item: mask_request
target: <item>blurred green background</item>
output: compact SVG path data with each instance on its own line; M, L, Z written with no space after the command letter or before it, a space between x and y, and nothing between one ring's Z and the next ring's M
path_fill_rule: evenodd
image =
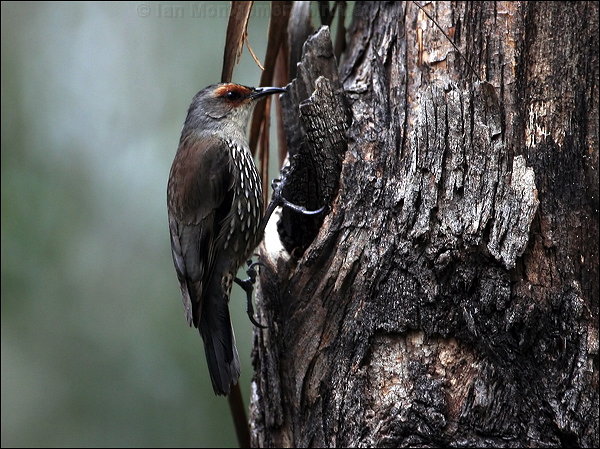
M214 396L208 375L200 335L186 324L170 252L166 211L166 182L188 105L196 91L220 78L229 2L38 3L1 3L1 187L2 201L1 254L1 440L2 446L195 446L236 446L236 441L225 398ZM230 303L242 366L241 382L247 399L249 394L252 330L245 313L244 298L237 289ZM256 2L249 28L249 40L258 56L265 57L269 2ZM256 86L261 73L245 49L240 63L234 71L235 81Z

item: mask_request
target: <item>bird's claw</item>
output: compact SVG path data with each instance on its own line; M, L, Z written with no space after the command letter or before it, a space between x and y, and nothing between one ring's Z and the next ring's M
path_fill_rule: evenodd
M282 206L284 206L295 211L304 215L315 215L320 213L324 210L325 206L323 206L320 208L316 210L307 210L305 207L294 204L290 202L281 196L280 199Z
M258 322L254 317L254 310L252 300L253 287L256 280L257 274L255 267L259 265L265 265L261 262L256 262L252 263L250 259L247 263L248 267L246 271L248 278L243 280L236 277L234 280L246 293L247 297L247 314L252 324L257 327L264 329L268 327Z

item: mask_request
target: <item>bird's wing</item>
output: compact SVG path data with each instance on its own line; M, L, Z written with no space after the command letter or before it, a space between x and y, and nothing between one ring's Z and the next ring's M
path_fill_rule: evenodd
M202 137L190 136L182 140L171 169L168 186L168 207L172 254L182 293L183 302L188 323L198 327L202 306L203 290L209 282L214 262L215 249L219 242L217 236L221 234L221 227L225 218L230 212L233 199L233 175L230 167L228 150L225 143L219 138L212 136Z

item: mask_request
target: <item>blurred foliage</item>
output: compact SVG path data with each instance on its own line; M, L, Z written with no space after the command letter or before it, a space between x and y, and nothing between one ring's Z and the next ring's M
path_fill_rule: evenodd
M170 253L166 212L166 182L188 105L196 91L219 80L229 2L40 3L1 3L1 193L2 197L1 260L1 367L1 446L201 446L236 446L236 441L225 398L213 396L200 335L186 325ZM230 302L242 364L242 389L249 397L251 334L243 295L237 290ZM259 57L265 54L269 9L268 2L255 3L248 30L250 42ZM234 72L234 81L256 86L261 74L246 50Z

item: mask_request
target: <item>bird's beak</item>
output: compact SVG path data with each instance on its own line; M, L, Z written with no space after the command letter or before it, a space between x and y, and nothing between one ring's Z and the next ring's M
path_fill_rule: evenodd
M251 99L256 100L265 96L280 93L286 92L286 89L278 87L257 87L259 88L254 88L252 93L250 96Z

